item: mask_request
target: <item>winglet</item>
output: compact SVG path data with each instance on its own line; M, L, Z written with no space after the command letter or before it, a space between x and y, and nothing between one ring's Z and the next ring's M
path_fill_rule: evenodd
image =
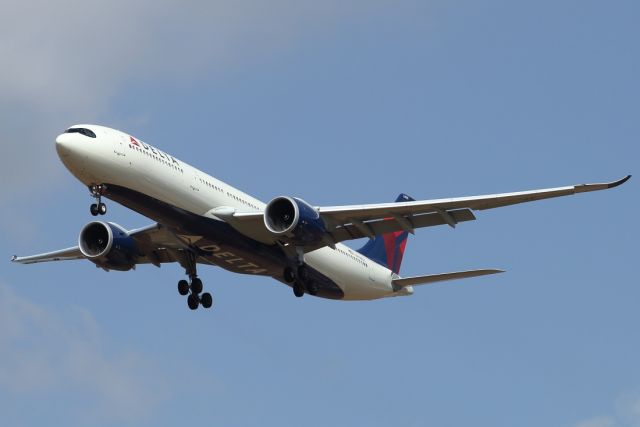
M608 184L608 188L613 188L621 185L628 181L631 177L633 175L627 175L627 176L617 181Z
M631 175L628 175L623 178L619 180L608 183L584 184L574 186L574 192L577 193L595 191L613 188L619 186L623 184L631 178Z

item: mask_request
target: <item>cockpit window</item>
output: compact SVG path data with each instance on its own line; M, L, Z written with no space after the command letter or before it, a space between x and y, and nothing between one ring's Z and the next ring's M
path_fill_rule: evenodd
M64 133L79 133L88 137L95 138L96 138L96 134L92 131L90 129L82 128L70 128Z

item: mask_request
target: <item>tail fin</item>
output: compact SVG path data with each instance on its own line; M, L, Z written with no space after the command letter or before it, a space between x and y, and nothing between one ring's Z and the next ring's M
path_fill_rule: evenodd
M406 246L408 235L408 231L397 231L376 236L368 241L358 252L381 265L387 267L398 275ZM396 202L412 201L416 200L403 193L397 197Z

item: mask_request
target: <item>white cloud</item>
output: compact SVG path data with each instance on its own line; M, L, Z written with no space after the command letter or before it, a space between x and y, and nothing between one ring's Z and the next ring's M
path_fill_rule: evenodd
M615 405L617 417L620 419L621 425L633 427L640 427L640 392L630 392L624 394L618 398Z
M64 395L90 402L89 406L69 405L67 417L72 417L80 424L96 417L103 421L135 422L147 418L157 406L169 397L168 388L149 365L149 361L134 352L113 353L108 351L99 327L90 313L81 309L71 309L68 316L62 317L15 294L9 286L0 284L0 391L10 399L0 404L10 405L12 397L24 401L42 395L51 397ZM7 407L2 411L9 412L11 407Z
M596 417L584 420L576 424L576 427L640 427L640 393L625 393L616 399L614 406L613 414Z
M0 57L4 58L0 72L0 157L3 161L0 176L0 203L9 204L12 199L31 194L46 182L50 186L64 171L57 161L53 145L54 137L69 124L97 121L115 106L111 104L114 97L135 81L155 81L159 90L165 87L180 87L211 73L228 72L235 67L255 63L288 48L311 34L331 34L332 25L341 19L380 11L380 6L394 3L382 1L311 1L277 0L266 2L258 0L239 1L225 0L210 1L134 0L91 1L63 0L52 2L41 0L27 2L12 0L3 3L0 19Z
M59 161L54 148L54 138L69 125L77 123L97 123L113 125L106 117L118 116L118 127L128 130L124 122L135 126L139 121L149 120L147 111L137 111L123 119L113 99L141 81L160 90L188 87L211 75L222 76L240 68L254 67L299 43L313 47L312 37L330 37L334 26L347 19L399 9L394 2L386 0L327 1L301 0L216 0L210 1L136 0L88 1L81 0L29 1L10 0L3 3L0 19L0 57L4 59L0 72L0 215L0 232L13 237L19 216L21 228L36 236L40 232L19 206L32 204L43 193L55 188L68 173Z
M606 416L598 417L582 421L577 424L576 427L615 427L615 421L612 417Z

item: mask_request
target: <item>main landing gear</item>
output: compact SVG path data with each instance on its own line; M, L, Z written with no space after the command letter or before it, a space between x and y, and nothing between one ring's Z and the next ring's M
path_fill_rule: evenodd
M101 198L103 193L106 188L104 185L91 185L90 188L91 196L96 199L97 203L91 204L90 209L90 213L94 216L101 215L105 215L107 211L106 204L102 203Z
M213 298L209 292L202 293L203 287L202 281L197 277L192 277L190 283L185 280L180 280L178 283L178 292L184 296L188 295L187 300L188 307L192 310L196 310L201 305L205 308L210 308L213 303Z
M292 285L294 295L298 298L304 296L305 292L311 295L316 295L318 291L318 287L317 286L310 277L308 267L302 263L297 268L289 267L289 266L284 269L283 276L286 282Z
M291 251L290 254L295 260L293 264L286 267L283 272L283 277L286 282L292 286L294 295L299 298L303 296L307 293L314 296L318 294L318 286L310 276L309 268L304 264L304 251L302 247L295 247L295 255Z
M178 290L179 294L184 296L188 295L187 300L188 307L192 310L196 310L201 305L205 308L211 308L213 303L212 295L208 292L202 293L203 289L203 282L197 277L195 256L190 254L188 263L187 274L189 277L189 282L186 280L180 280L178 283Z

